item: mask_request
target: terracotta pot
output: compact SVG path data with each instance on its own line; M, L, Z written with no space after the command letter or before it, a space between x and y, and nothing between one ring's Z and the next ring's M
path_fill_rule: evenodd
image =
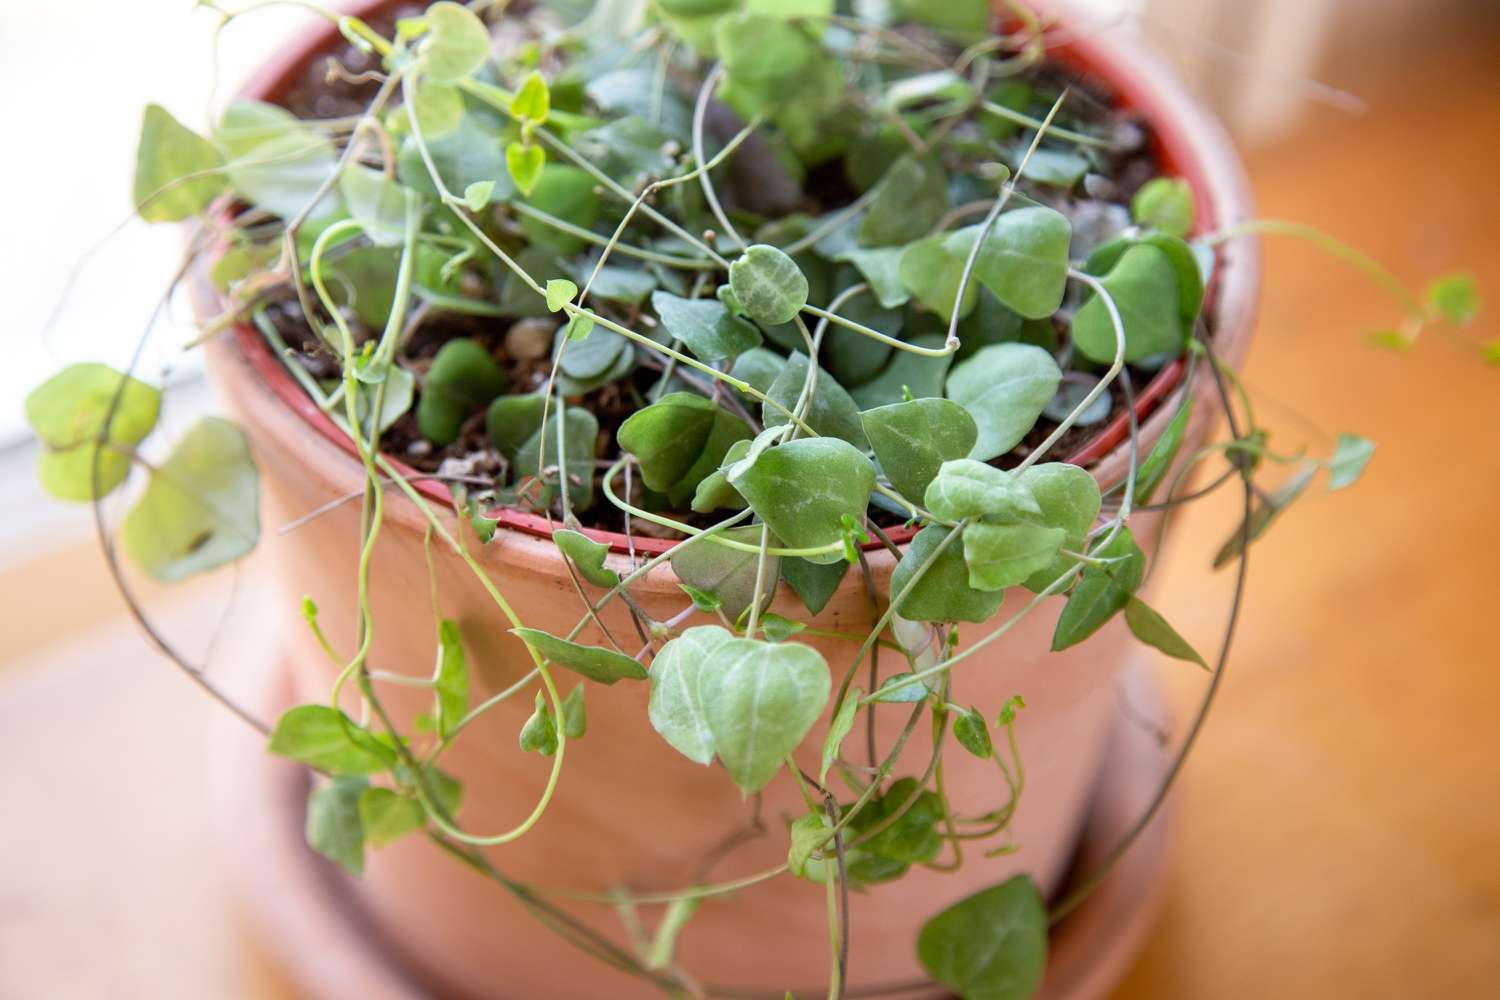
M1118 623L1064 654L1047 652L1060 601L1051 601L1001 641L954 670L955 700L992 712L1013 693L1027 700L1017 733L1029 780L1013 829L1019 853L990 861L973 855L953 874L921 869L851 899L851 989L920 975L913 947L920 924L952 901L1025 870L1049 893L1064 875L1090 801L1115 704L1115 676L1130 638ZM750 810L720 767L698 767L667 746L647 721L647 683L588 686L589 734L569 747L559 790L532 833L489 854L497 868L523 882L601 892L620 885L639 891L679 889L691 883L704 854L749 821ZM343 649L355 631L354 575L360 534L358 504L344 504L283 536L274 528L363 488L363 471L339 435L302 396L253 330L239 330L208 345L210 371L232 411L250 434L264 482L265 550L286 586L281 616L266 636L264 668L290 670L299 701L325 701L334 672L297 620L302 594L317 600L327 632ZM438 990L479 997L624 997L656 995L652 988L588 959L528 917L507 894L415 837L372 855L356 895L379 931ZM828 957L822 888L785 876L703 905L679 939L682 965L704 983L776 994L822 981ZM1123 103L1145 114L1156 131L1167 168L1190 179L1206 226L1219 228L1250 215L1242 168L1216 123L1193 102L1158 61L1130 45L1079 37L1062 57L1113 85ZM379 670L426 676L437 643L420 512L391 490L371 572L375 628L369 662ZM528 692L498 706L463 734L442 763L466 785L463 827L478 834L507 830L529 813L546 783L551 761L517 750L517 735L533 706ZM476 550L485 569L526 624L564 635L580 617L580 605L555 546L525 523ZM436 545L432 551L442 614L458 620L469 652L475 701L511 684L531 667L528 655L479 583L456 557ZM1210 307L1221 353L1236 363L1247 346L1258 291L1259 251L1242 241L1222 254ZM707 876L717 882L760 871L785 860L785 821L803 811L793 784L780 777L764 792L765 833L738 849ZM945 779L956 809L971 813L996 807L1007 798L993 764L950 752ZM821 629L863 633L872 620L862 584L853 573L814 624ZM273 100L296 68L335 41L331 27L313 33L286 52L249 92ZM632 589L645 611L664 620L685 606L675 575L663 566ZM423 690L389 686L384 698L403 728L431 706ZM600 932L627 942L612 908L581 902L567 909ZM1210 386L1200 383L1185 454L1205 438L1211 426ZM1127 455L1115 446L1091 468L1105 486L1123 477ZM931 746L924 725L910 743L901 774L923 766ZM846 641L813 639L839 676L853 648ZM1171 407L1158 407L1142 420L1143 447L1149 448L1169 420ZM906 713L890 707L879 712L878 743L889 747ZM886 593L894 561L883 549L869 555L878 586ZM1131 524L1148 552L1160 526L1157 517L1141 513ZM602 617L618 637L635 636L618 602ZM775 609L797 617L801 604L783 587ZM799 758L815 771L821 726ZM1012 594L1000 614L1003 620L1030 595ZM973 643L989 628L965 625L962 643ZM613 555L610 564L626 570L628 557ZM566 691L574 678L558 670Z

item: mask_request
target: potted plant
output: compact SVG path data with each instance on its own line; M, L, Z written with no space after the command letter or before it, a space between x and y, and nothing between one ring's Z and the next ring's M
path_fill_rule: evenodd
M1157 813L1180 757L1098 864L1065 880L1105 764L1120 670L1134 641L1209 668L1216 689L1234 626L1206 659L1149 606L1141 590L1171 511L1218 487L1240 490L1245 510L1218 559L1244 577L1246 548L1323 471L1334 490L1357 480L1373 445L1351 434L1318 459L1272 451L1235 378L1259 295L1256 233L1289 227L1255 221L1238 163L1217 127L1139 50L1059 35L1053 13L1021 4L738 0L607 0L369 6L327 22L278 59L204 136L154 106L145 114L134 193L147 221L198 220L184 273L196 296L210 370L236 420L202 419L159 460L141 452L158 419L159 390L97 364L69 367L28 399L46 486L62 498L98 502L140 478L117 538L132 565L157 581L178 581L266 548L284 586L275 641L237 654L290 686L290 705L229 705L313 775L305 822L311 846L356 875L358 905L426 982L467 995L785 995L824 978L829 996L948 990L972 998L1030 997L1043 987L1050 929L1077 908ZM1450 277L1407 304L1398 340L1473 311L1471 284ZM211 679L162 640L163 649L221 699ZM1189 476L1207 464L1215 477L1189 492Z

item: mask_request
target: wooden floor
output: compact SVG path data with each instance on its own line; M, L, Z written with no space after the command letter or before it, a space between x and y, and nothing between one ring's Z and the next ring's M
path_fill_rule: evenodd
M1365 347L1359 332L1388 324L1395 311L1364 279L1300 245L1271 245L1264 317L1246 376L1282 449L1354 429L1380 443L1374 464L1358 490L1309 497L1252 550L1252 579L1244 621L1221 701L1182 783L1166 911L1150 945L1118 994L1129 999L1494 997L1500 972L1500 572L1491 491L1500 489L1500 369L1487 369L1437 336L1402 356ZM199 758L209 708L145 650L98 587L99 559L82 550L23 573L0 573L0 731L6 738L0 776L0 1000L113 997L240 997L276 1000L293 996L246 937L213 859ZM1263 214L1318 224L1372 252L1412 281L1461 261L1477 274L1491 301L1488 334L1500 334L1500 213L1494 157L1500 156L1500 44L1471 41L1369 92L1374 110L1362 119L1317 114L1307 133L1252 158ZM1219 629L1229 580L1205 567L1234 518L1228 493L1185 516L1156 601L1201 646L1210 646ZM1171 670L1178 730L1203 686L1199 672ZM168 614L202 630L201 595Z

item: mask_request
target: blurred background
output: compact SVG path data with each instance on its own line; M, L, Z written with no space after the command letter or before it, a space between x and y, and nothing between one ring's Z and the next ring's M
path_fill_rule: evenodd
M1500 726L1500 664L1492 618L1500 598L1489 490L1500 488L1500 373L1437 330L1405 355L1368 347L1362 334L1390 323L1396 309L1358 274L1302 245L1270 242L1261 322L1245 376L1278 443L1324 450L1338 431L1359 431L1379 444L1370 472L1357 490L1299 503L1253 551L1247 607L1222 699L1179 788L1167 901L1161 922L1121 998L1491 996L1500 977ZM215 710L145 646L108 581L86 511L50 504L35 486L20 404L28 388L70 360L124 361L176 261L179 234L130 224L102 243L125 218L141 106L156 100L192 126L207 122L214 17L182 0L0 5L0 102L12 138L0 165L8 217L0 237L0 285L8 292L0 402L0 731L10 748L0 768L0 997L291 997L243 929L212 849L203 763L196 755ZM1311 223L1371 253L1412 285L1460 266L1479 279L1484 336L1500 335L1500 210L1493 159L1500 150L1500 2L1482 0L1079 0L1093 31L1144 33L1227 122L1245 153L1263 215ZM1184 515L1154 602L1200 647L1217 641L1230 583L1206 568L1236 518L1228 491ZM217 65L220 101L305 17L284 7L226 31ZM147 595L166 629L209 644L234 583ZM169 420L213 404L190 365L176 372ZM1166 671L1180 728L1204 681L1178 665Z

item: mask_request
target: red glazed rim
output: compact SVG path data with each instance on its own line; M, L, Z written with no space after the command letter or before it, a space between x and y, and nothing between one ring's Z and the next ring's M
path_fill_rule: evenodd
M1142 77L1104 55L1109 42L1079 35L1047 49L1049 58L1082 74L1093 75L1106 82L1114 91L1117 107L1137 113L1150 125L1155 153L1163 174L1183 177L1193 192L1199 229L1213 230L1223 214L1208 185L1208 166L1180 121L1167 113L1163 96ZM308 396L278 360L253 325L241 323L232 328L235 341L249 363L277 397L319 433L352 457L358 457L352 441ZM240 93L243 98L271 101L287 90L312 59L334 47L340 37L335 24L317 25L269 60ZM1135 415L1138 424L1144 422L1180 382L1186 365L1180 358L1163 367L1136 396ZM1084 467L1106 456L1128 436L1130 414L1121 414L1064 461ZM678 543L672 540L587 528L583 532L618 553L662 554ZM549 517L498 507L490 512L499 526L541 538L551 538L555 526ZM421 473L387 455L398 472L412 478L414 487L428 500L452 507L451 494L438 482L421 479ZM347 9L356 17L370 17L402 0L362 0ZM895 543L909 542L917 529L902 527L887 533ZM1207 288L1204 301L1211 309L1216 297L1217 273ZM866 544L868 551L882 547L880 542Z

